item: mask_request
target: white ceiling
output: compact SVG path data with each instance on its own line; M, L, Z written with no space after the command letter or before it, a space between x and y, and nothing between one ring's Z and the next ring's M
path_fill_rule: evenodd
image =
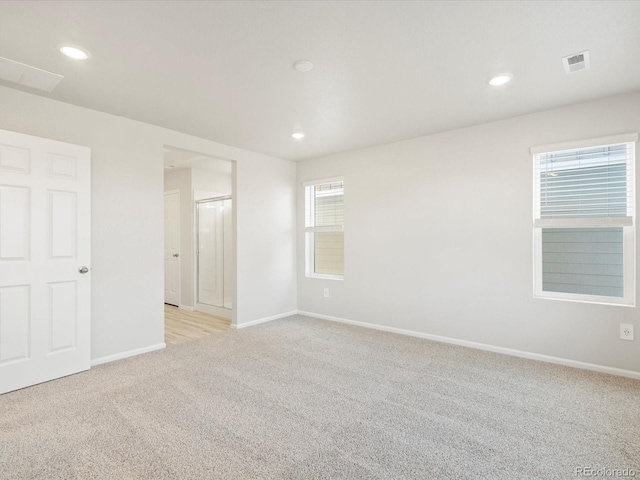
M171 147L164 147L164 166L168 167L172 165L173 167L167 168L167 171L191 168L205 170L216 173L231 174L232 170L232 164L230 161L207 156L192 152Z
M270 2L104 1L100 2L2 1L0 5L0 56L66 76L53 93L33 92L82 106L155 124L227 144L279 157L296 160L385 143L640 89L640 1L539 2L535 1L417 2ZM590 49L592 69L566 76L560 57ZM58 43L75 43L89 50L94 56L83 63L64 58L55 48ZM492 74L506 70L514 73L514 81L502 88L490 88L486 82ZM298 59L309 59L316 67L309 73L299 73L290 66ZM295 142L289 134L302 129L308 137Z

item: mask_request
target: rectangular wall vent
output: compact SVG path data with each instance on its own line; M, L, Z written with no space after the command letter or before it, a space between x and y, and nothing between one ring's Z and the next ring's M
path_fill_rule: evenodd
M585 70L590 68L590 64L589 51L585 51L579 53L568 56L562 58L564 69L566 74L575 73L575 72Z
M57 86L64 77L60 75L40 69L5 58L0 57L0 79L6 81L33 88L45 91L50 93Z

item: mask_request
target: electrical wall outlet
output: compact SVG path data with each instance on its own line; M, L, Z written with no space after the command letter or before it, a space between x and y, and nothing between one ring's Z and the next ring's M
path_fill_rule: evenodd
M620 324L620 338L624 340L634 341L634 328L633 324Z
M324 288L324 298L329 298L329 288Z

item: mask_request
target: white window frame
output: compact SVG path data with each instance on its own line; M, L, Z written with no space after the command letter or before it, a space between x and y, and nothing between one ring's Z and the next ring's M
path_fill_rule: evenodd
M303 189L305 213L305 276L311 278L344 281L344 273L341 275L316 273L314 270L314 247L315 237L312 233L323 232L339 232L344 233L344 225L340 226L310 227L306 227L306 217L308 209L306 192L308 187L312 187L318 185L331 183L342 182L343 186L343 200L345 197L345 188L344 177L333 177L309 181L303 183ZM313 201L313 196L310 200Z
M533 172L533 257L534 269L533 274L534 298L620 306L635 307L636 273L635 259L636 241L636 221L635 206L636 202L635 161L635 144L638 140L638 133L627 134L532 147L530 151L532 156ZM627 172L627 181L633 182L633 191L630 201L632 205L631 220L624 217L620 218L584 219L568 219L559 221L555 219L545 220L536 219L536 203L540 186L536 176L536 160L535 156L540 154L585 148L605 146L622 143L631 143L634 168ZM571 226L588 227L608 227L615 226L623 228L623 297L616 297L544 291L542 279L542 229L552 227L562 228Z

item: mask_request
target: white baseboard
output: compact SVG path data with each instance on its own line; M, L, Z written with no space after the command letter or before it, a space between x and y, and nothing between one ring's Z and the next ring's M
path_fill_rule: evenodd
M201 312L212 315L224 318L230 320L232 319L232 310L230 309L208 305L206 304L196 303L193 311Z
M194 311L194 307L182 305L179 305L178 309L189 311Z
M393 333L417 337L439 342L456 345L534 360L609 374L640 380L640 372L584 362L540 354L475 342L403 329L347 319L298 310L298 314L341 323L373 329Z
M145 353L151 352L157 350L163 349L167 346L164 342L159 344L153 345L132 350L120 353L102 357L95 359L91 361L91 367L130 357Z
M240 329L271 321L290 316L300 313L296 310L263 318L243 323L239 325L233 324L232 323L231 328L236 329Z

